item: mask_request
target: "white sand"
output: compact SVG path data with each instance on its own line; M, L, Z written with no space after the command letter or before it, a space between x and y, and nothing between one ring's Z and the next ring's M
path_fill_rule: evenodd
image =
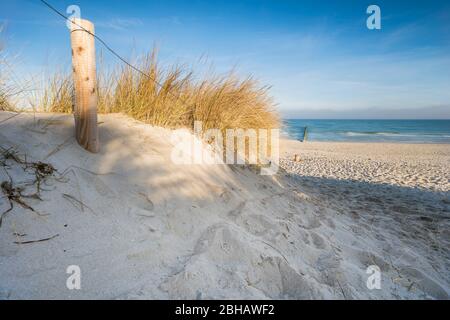
M12 113L0 112L0 147L13 147L30 160L49 162L66 175L67 180L49 179L42 194L42 200L25 199L38 213L17 206L4 218L0 233L0 299L32 298L177 299L185 298L274 299L448 298L450 294L449 213L449 179L450 145L323 144L283 141L283 170L275 177L263 177L248 169L206 165L178 166L170 161L170 130L151 127L119 115L100 116L101 152L96 155L85 152L73 141L73 117L66 115L42 115L22 114L2 123ZM381 290L368 290L366 267L376 264L382 269ZM66 269L70 264L81 267L81 290L68 290ZM31 177L8 159L8 171L17 185ZM57 234L56 238L43 242L19 245L13 242L46 238ZM8 208L8 201L0 194L0 213ZM288 161L297 152L303 160L298 163ZM9 179L0 165L0 182Z

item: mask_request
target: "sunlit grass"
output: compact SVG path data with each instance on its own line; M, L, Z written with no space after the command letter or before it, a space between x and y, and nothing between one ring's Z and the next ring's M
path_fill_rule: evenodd
M60 72L56 72L50 76L43 79L45 85L39 90L33 91L30 96L29 102L33 110L39 112L49 112L68 113L72 112L72 100L73 88L71 76Z
M8 96L8 92L11 89L7 87L6 81L7 81L5 72L4 71L5 59L3 43L2 44L1 37L3 32L3 28L1 24L0 27L0 110L4 111L8 111L12 109L12 107L9 101Z
M202 78L196 78L192 70L177 65L164 68L157 58L156 49L151 53L137 60L136 67L144 73L140 73L128 66L122 66L107 74L98 72L98 113L124 113L135 119L154 125L171 128L177 128L184 127L192 129L195 121L201 121L204 130L211 128L222 130L238 128L267 129L279 127L279 118L274 109L274 104L268 93L268 87L262 86L254 79L250 77L241 80L234 72L221 76L210 73ZM60 72L56 72L44 81L45 85L43 89L33 94L30 101L33 110L44 112L60 112L69 113L73 112L73 89L71 75Z

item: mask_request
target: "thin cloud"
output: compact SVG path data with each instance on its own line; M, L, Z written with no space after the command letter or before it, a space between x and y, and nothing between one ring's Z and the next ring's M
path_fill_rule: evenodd
M394 30L386 35L381 42L381 45L385 47L390 47L394 45L397 45L406 41L413 39L417 37L424 32L424 28L418 23L412 23L405 25Z
M182 22L180 18L176 16L169 16L167 17L163 17L149 21L144 22L142 19L134 17L126 18L114 18L109 20L103 21L97 21L95 26L121 31L140 28L146 24L171 25L176 26L181 26Z
M107 28L121 31L130 29L143 26L144 24L142 20L138 18L132 18L134 17L130 18L117 18L111 19L107 21L97 21L96 24L97 27Z
M47 27L49 26L54 27L52 26L60 25L64 23L64 21L60 19L49 19L45 20L41 19L9 19L0 17L0 24L11 25L19 24L24 25L43 26Z
M350 109L336 110L330 109L308 110L286 110L282 111L283 117L289 119L450 119L450 105L434 105L430 106L425 106L414 108L405 108L397 109L382 107L377 107L358 109Z

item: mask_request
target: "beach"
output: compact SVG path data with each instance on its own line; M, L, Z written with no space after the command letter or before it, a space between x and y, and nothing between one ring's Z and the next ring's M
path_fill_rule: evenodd
M448 274L449 245L448 222L450 211L449 184L450 172L450 146L446 144L427 144L312 142L303 143L291 140L285 140L282 167L287 171L288 175L296 180L306 193L314 194L316 203L349 219L347 229L356 238L352 245L373 247L364 254L366 258L391 270L398 273L397 282L409 282L411 286L429 286L429 290L438 289L431 281L433 272L437 276ZM441 298L447 298L449 278L444 275L442 284L447 283L447 295L442 292ZM296 153L301 157L299 162L292 161ZM425 268L430 267L429 271L420 270L417 266Z
M41 114L0 112L0 146L30 160L49 163L59 171L43 183L40 198L23 198L33 211L16 203L13 210L6 215L0 228L0 299L297 299L448 299L450 295L450 165L450 144L357 143L281 141L280 171L275 176L261 176L256 168L221 165L178 165L171 162L171 130L151 126L119 114L99 115L101 148L98 154L90 154L78 146L73 137L73 116L61 114ZM0 169L0 181L12 180L16 186L26 187L30 174L9 157ZM68 266L79 266L81 273L81 289L71 291L66 285ZM368 288L369 266L380 268L381 288ZM0 213L8 208L8 198L0 197Z
M302 143L294 140L283 140L283 167L289 171L304 176L328 179L345 180L351 180L376 184L410 188L414 188L445 193L450 191L450 186L449 182L450 174L449 166L450 144L417 144L393 143L315 142ZM294 154L299 154L301 161L297 163L291 161Z

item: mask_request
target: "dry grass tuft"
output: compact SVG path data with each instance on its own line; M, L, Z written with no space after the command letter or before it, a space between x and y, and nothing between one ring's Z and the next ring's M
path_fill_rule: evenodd
M35 111L41 112L72 113L72 96L73 88L71 76L60 72L56 72L49 77L45 81L47 84L42 90L34 91L30 99L30 104Z
M9 111L11 108L10 102L9 102L8 98L5 75L4 71L4 65L5 61L4 60L5 58L3 52L3 45L0 41L0 111ZM0 35L2 34L2 30L3 30L2 26L0 24Z
M0 111L10 111L11 109L11 107L6 95L3 91L1 87L0 89Z
M158 63L155 51L139 62L138 68L145 71L150 78L136 72L129 67L125 67L120 70L112 104L112 112L123 112L139 120L155 125L172 128L185 127L192 128L195 121L202 121L204 129L215 128L223 130L227 128L273 128L278 126L278 117L274 111L274 105L267 92L268 88L259 86L258 82L250 78L241 81L233 74L221 77L212 77L199 81L194 80L193 72L177 66L167 69L162 69ZM155 79L161 86L157 85Z
M192 71L178 66L163 68L157 58L157 51L153 50L150 54L138 60L137 67L151 77L139 73L127 66L120 67L110 74L106 75L99 74L99 83L98 87L99 99L98 109L100 113L124 113L136 119L153 125L172 128L186 127L192 129L195 121L202 121L203 129L216 128L222 130L236 128L269 129L279 127L279 119L277 114L274 110L274 104L268 93L268 87L260 86L256 80L249 78L242 80L232 73L222 77L210 76L202 80L195 80ZM72 112L72 92L71 77L55 74L50 81L43 95L35 103L38 110L48 112Z

